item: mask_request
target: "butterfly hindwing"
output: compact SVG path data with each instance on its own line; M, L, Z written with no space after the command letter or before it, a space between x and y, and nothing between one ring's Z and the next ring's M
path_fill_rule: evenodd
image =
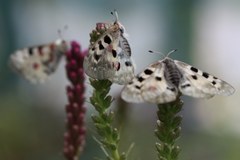
M131 81L134 77L134 63L131 58L131 50L128 42L125 37L122 36L120 37L119 46L117 50L117 65L115 68L115 72L113 77L109 79L112 80L110 81L120 84L126 84Z
M121 98L127 102L140 103L144 102L144 100L142 96L142 92L140 88L142 85L142 83L138 81L138 79L137 78L133 78L131 82L124 87L121 94Z

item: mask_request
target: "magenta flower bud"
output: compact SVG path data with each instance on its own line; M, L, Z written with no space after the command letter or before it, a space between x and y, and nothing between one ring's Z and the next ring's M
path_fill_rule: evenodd
M77 73L73 71L71 73L70 71L69 78L74 84L76 82L77 78Z
M71 69L76 69L78 67L77 64L76 60L72 59L71 60L69 64L68 64L70 68L71 66Z

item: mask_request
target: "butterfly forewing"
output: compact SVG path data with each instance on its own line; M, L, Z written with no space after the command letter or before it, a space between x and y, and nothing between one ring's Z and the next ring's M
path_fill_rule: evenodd
M141 81L143 82L142 88L141 86L142 91L142 95L143 99L147 102L154 103L165 103L170 102L176 99L176 97L178 94L178 92L175 86L174 86L170 83L168 83L165 76L164 77L165 66L166 68L165 64L160 61L153 65L155 67L150 67L144 70L145 71L141 74L143 75L138 78L141 79L141 77L146 80ZM147 77L146 79L143 77Z
M200 70L183 62L175 60L174 61L178 68L182 71L183 77L181 82L179 85L179 89L183 94L199 98L210 98L214 96L215 95L225 95L227 96L233 94L235 90L234 89L231 85L224 81L214 76Z
M143 101L153 103L163 103L170 102L176 99L177 94L177 89L172 85L167 82L165 77L164 74L165 64L160 61L158 62L153 64L149 66L142 72L137 76L136 76L130 84L126 85L122 92L122 98L127 101L130 102L134 102L138 103ZM134 99L134 101L131 101L132 96Z

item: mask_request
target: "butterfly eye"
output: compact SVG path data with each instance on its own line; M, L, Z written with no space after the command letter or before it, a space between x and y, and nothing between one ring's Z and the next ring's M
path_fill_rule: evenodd
M123 33L124 33L124 29L122 28L120 28L120 32Z
M125 28L122 26L121 25L119 29L122 34L125 32Z
M119 24L119 29L122 34L125 33L125 28L120 22Z

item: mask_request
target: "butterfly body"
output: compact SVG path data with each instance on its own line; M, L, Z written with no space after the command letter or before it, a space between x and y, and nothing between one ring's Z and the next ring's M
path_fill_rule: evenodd
M175 100L181 94L191 96L197 98L210 98L216 95L230 95L234 93L234 88L226 82L217 78L217 77L211 75L183 62L166 57L162 60L156 62L147 67L144 71L137 75L129 84L125 86L121 94L122 98L128 102L133 102L137 103L144 102L156 103L158 104L171 102Z
M113 24L104 24L104 27L101 25L102 28L107 28L104 32L95 42L91 43L89 47L89 51L88 55L84 58L84 69L86 74L92 78L101 80L104 79L108 79L115 83L121 84L125 84L131 81L134 76L134 68L133 63L131 59L131 51L130 46L125 36L125 29L117 19Z
M62 57L67 49L67 45L65 41L61 39L59 39L54 42L48 44L35 46L21 49L12 54L10 58L10 64L13 69L22 75L28 80L34 83L43 82L44 82L47 77L55 71Z

